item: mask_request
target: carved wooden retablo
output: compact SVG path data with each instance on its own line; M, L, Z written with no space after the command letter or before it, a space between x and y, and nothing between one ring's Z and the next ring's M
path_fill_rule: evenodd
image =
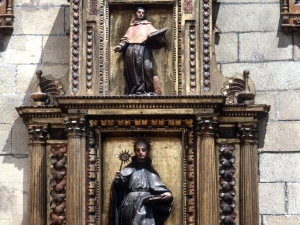
M29 224L108 225L111 186L116 172L120 166L120 152L127 152L133 155L133 143L140 137L145 137L151 144L150 156L153 161L153 168L159 172L161 179L172 193L174 200L172 211L164 225L215 225L219 224L258 225L258 185L257 132L261 129L258 125L261 118L268 115L269 105L255 105L255 88L249 71L245 70L242 74L238 73L229 78L223 77L216 66L214 48L214 26L211 13L213 5L211 0L196 1L192 0L133 1L95 0L82 1L72 0L70 4L70 26L70 71L68 81L45 79L42 75L42 71L37 71L37 88L32 92L33 105L17 107L17 111L27 125L30 137L29 146L30 167L29 192ZM128 95L128 78L125 69L141 66L149 66L149 61L139 64L139 58L148 59L148 54L152 54L151 69L156 77L153 81L155 85L159 85L159 91L149 95L149 89L142 93ZM155 29L169 28L156 36L149 35L141 41L131 41L125 35L131 26L147 26L151 23ZM145 9L146 17L137 22L132 22L136 17L134 9L139 5ZM134 66L127 67L125 61L129 55L135 57ZM134 45L133 49L140 50L141 54L125 52ZM115 53L113 49L119 44L121 53ZM157 41L163 43L163 47L156 49ZM143 73L137 72L137 78L143 78ZM151 37L158 38L150 43Z

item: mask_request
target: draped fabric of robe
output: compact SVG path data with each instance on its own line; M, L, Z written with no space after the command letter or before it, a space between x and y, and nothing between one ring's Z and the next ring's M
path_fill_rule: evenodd
M148 158L148 162L144 168L136 168L136 160L133 156L133 162L131 163L121 171L121 176L117 184L114 180L111 188L110 199L109 225L163 225L170 214L172 203L173 200L152 202L146 202L147 197L155 195L159 195L166 192L170 192L162 182L157 173L151 165L151 159Z
M147 39L150 34L157 31L151 24L152 23L146 20L140 21L135 20L131 24L125 35L121 39L121 43L126 44L125 59L125 66L126 88L126 95L136 95L148 93L154 93L155 89L153 80L153 76L155 76L153 68L153 62L152 49L158 49L165 46L165 39L161 42L157 42L149 44L147 43Z

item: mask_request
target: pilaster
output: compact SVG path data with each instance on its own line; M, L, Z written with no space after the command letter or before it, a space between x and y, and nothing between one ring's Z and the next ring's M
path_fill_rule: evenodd
M82 136L84 135L85 127L85 119L81 116L75 117L65 117L64 121L65 129L68 134L68 149L67 172L66 199L66 224L79 225L85 224L85 202L84 204L85 197L85 193L82 188L85 187L85 170L83 169L85 165L85 154L84 156L85 149L82 145Z
M259 221L258 195L258 165L257 142L257 124L238 124L241 142L241 156L240 177L241 181L240 186L240 202L241 224L246 225L258 225Z
M199 213L200 225L214 224L214 225L218 224L218 201L217 184L216 186L217 179L217 175L215 163L216 162L215 145L215 135L217 124L217 118L211 116L209 117L198 117L197 120L198 130L197 134L199 138L198 147L199 160L200 160L198 164L199 168L199 180L198 182L199 186L198 191L199 191L198 195L200 200L199 209Z
M47 138L48 126L46 125L28 125L28 132L30 137L29 142L29 186L28 209L28 224L32 224L32 220L37 224L46 224L46 211L47 203L46 199L47 195L46 180L46 164L45 160L46 153L45 142Z

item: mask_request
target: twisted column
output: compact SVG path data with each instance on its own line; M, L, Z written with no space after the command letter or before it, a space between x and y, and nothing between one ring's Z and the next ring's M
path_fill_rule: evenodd
M46 224L47 191L46 183L46 149L45 145L46 137L48 130L47 125L28 125L28 132L30 137L29 142L29 186L28 209L28 224Z
M198 195L200 200L199 207L200 210L198 214L199 216L200 225L209 225L207 224L218 225L218 207L217 176L216 164L215 141L215 135L217 123L217 117L197 117L198 131L197 133L198 137L198 150L199 158L198 169L199 173L198 190L199 191Z
M82 136L84 135L84 131L85 119L82 117L76 117L70 118L66 117L64 120L64 124L66 127L66 131L68 134L68 148L67 171L66 199L66 224L79 225L85 224L85 194L84 190L85 184L85 170L83 169L85 164L85 158L84 154L85 150L85 146L83 146Z
M241 217L240 224L247 225L258 225L259 221L258 195L258 165L257 142L257 124L240 124L238 125L241 141L241 161L240 177L241 181L240 186L240 219Z

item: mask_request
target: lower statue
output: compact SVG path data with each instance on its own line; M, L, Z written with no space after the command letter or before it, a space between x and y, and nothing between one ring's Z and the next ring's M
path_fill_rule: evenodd
M147 156L150 150L150 146L148 142L144 140L138 140L134 146L135 155L132 159L132 162L126 166L123 170L116 172L114 180L112 184L110 196L109 225L163 225L170 214L173 201L173 197L170 190L163 184L158 174L151 165L151 159Z

